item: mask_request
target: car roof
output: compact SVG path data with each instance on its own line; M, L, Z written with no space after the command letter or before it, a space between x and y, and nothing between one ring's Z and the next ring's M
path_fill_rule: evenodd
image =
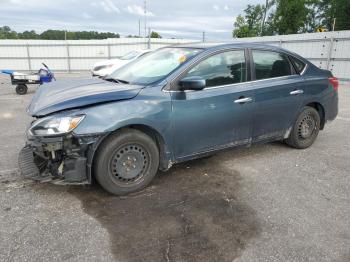
M264 44L256 42L240 42L236 41L238 42L226 42L222 43L218 42L195 43L181 44L176 45L176 47L191 48L196 48L200 49L211 50L229 48L257 48L266 49L283 50L285 49L283 49L273 45Z
M237 41L227 42L222 43L216 42L209 42L203 43L197 42L198 43L178 44L173 47L194 48L211 51L221 50L231 48L239 48L264 49L272 51L281 52L283 52L289 55L296 57L306 63L310 63L307 60L294 52L291 51L271 44L266 44L259 42L242 42Z

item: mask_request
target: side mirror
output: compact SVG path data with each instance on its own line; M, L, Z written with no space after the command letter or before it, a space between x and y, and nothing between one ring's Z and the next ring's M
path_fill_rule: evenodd
M206 84L206 80L198 76L192 76L190 77L186 77L181 80L180 80L179 84L180 88L181 91L188 90L201 90L205 88Z

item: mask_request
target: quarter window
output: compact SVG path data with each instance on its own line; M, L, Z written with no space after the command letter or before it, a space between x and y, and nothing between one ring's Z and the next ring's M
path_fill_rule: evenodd
M287 57L282 54L276 52L264 51L252 50L253 59L255 67L255 74L256 80L271 78L285 76L292 74L291 66Z
M306 65L305 64L305 63L294 57L291 57L290 55L290 60L291 60L296 72L299 74L303 71Z
M206 87L211 87L223 85L226 85L244 82L246 81L246 66L244 50L235 50L221 53L214 55L202 61L192 68L187 74L187 76L199 76L206 80Z

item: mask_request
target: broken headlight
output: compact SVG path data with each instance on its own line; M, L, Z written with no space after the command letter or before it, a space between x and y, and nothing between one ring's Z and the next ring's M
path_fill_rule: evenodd
M29 132L31 135L38 136L52 136L56 135L65 134L75 129L85 117L84 115L79 115L81 116L77 116L55 117L49 117L38 120L30 127Z

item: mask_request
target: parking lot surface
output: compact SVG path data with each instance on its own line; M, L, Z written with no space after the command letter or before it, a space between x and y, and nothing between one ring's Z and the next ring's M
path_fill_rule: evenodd
M24 111L36 89L32 86L26 96L17 95L6 76L0 76L0 261L350 261L350 84L340 85L340 111L337 119L327 125L311 148L304 150L292 149L281 143L272 143L231 150L206 158L177 165L167 172L160 172L151 186L140 192L121 197L109 195L98 186L60 186L34 182L21 178L18 171L17 156L25 141L25 128L31 120ZM77 74L67 75L58 75L57 78L82 76Z

